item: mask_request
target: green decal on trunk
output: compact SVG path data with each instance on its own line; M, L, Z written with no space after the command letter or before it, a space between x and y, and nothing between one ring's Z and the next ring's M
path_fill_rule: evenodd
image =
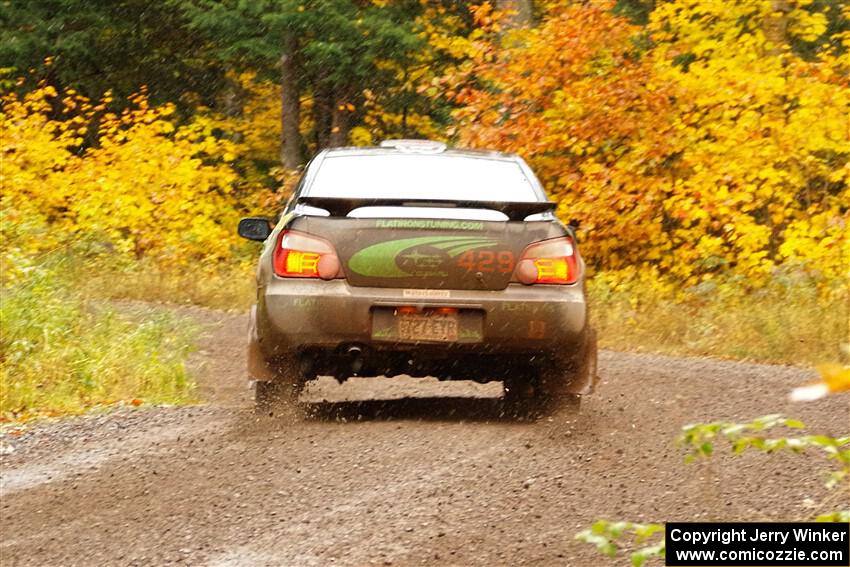
M444 277L448 275L448 266L451 260L472 249L492 247L498 242L494 239L475 237L436 237L430 236L386 241L360 250L350 258L348 265L351 270L363 276L383 278L424 277Z

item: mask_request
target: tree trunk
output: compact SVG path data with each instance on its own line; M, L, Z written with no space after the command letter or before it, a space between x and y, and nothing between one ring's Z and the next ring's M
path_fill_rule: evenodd
M771 14L767 16L763 22L763 29L768 45L768 55L779 57L780 64L787 74L787 67L789 62L787 57L780 57L790 48L787 31L788 21L788 15L791 10L790 0L771 0ZM779 95L772 105L767 108L766 112L774 113L782 118L787 126L789 117L788 96L784 93ZM772 225L770 214L767 214L768 223ZM778 135L774 131L773 136Z
M401 134L402 138L407 138L411 136L408 132L408 106L406 103L403 108L401 126L402 130Z
M507 14L503 23L506 30L529 27L533 24L533 17L532 4L531 0L496 0L496 10Z
M314 90L313 103L313 107L312 111L314 124L313 128L314 140L317 152L329 146L330 138L330 133L332 125L332 109L333 101L332 96L325 87L318 86Z
M350 127L349 123L350 111L347 107L348 101L348 97L343 95L336 97L332 110L331 119L331 126L329 146L334 147L344 146L348 144L348 136Z
M233 72L228 68L225 73L225 81L224 86L218 98L217 103L220 110L224 115L230 118L237 118L243 116L245 97L246 93ZM242 133L233 133L232 136L233 141L240 143L244 140Z
M788 14L791 9L789 0L771 0L771 13L764 21L763 26L765 37L771 45L768 53L772 55L778 55L784 52L788 44L787 30L788 22Z
M280 58L281 102L281 162L286 169L295 169L304 162L301 150L300 121L300 97L297 84L297 71L294 58L296 47L295 39L289 36L284 43L284 52Z

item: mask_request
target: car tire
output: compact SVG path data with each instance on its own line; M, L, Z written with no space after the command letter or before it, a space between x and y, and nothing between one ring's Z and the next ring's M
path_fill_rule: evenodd
M532 411L536 404L537 400L537 391L535 387L536 380L536 376L521 376L515 378L505 379L503 383L504 393L502 402L503 406L503 414L508 417L521 418L526 416Z
M552 410L560 415L569 416L575 416L580 413L581 407L582 396L575 394L562 394L555 396L549 400L550 406Z
M541 379L536 390L537 403L543 412L549 414L555 413L568 416L577 415L580 411L582 395L569 392L562 387L562 383L569 383L570 377L573 373L556 368L541 371Z

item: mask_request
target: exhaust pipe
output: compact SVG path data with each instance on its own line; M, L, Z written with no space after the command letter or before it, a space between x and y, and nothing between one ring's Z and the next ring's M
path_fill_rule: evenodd
M358 375L363 366L363 351L361 347L354 345L351 346L346 349L346 355L351 359L350 366L351 371L354 376Z

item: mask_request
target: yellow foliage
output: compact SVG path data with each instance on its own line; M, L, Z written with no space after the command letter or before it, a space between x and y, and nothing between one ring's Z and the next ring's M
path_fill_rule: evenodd
M817 367L823 381L828 387L831 392L836 392L850 390L850 366L842 366L838 364L832 363L830 364L822 364Z
M238 217L236 190L240 183L236 172L226 163L241 151L236 144L213 136L212 124L201 116L186 124L177 124L171 104L152 108L143 93L131 98L132 107L118 115L105 111L106 98L97 105L75 93L60 94L47 85L20 98L11 93L3 97L0 118L0 135L3 166L0 178L3 189L3 208L19 222L34 215L50 222L49 234L31 245L33 253L83 237L94 237L136 257L149 256L164 264L180 265L202 259L211 262L232 256L236 239L234 227Z
M771 0L739 0L721 3L702 0L664 3L653 13L649 29L659 44L652 54L656 76L678 87L678 145L683 153L675 192L665 204L669 211L683 202L703 212L689 211L690 226L682 235L693 237L694 229L710 233L717 223L725 227L717 236L721 247L713 249L703 236L693 250L692 260L716 255L733 264L737 270L757 280L766 277L776 264L791 261L829 283L846 278L850 257L846 203L850 202L850 164L850 94L846 77L829 54L809 63L789 53L771 54L763 29L763 20L771 15ZM789 15L789 33L810 41L823 33L826 19L822 13L804 11L799 1ZM695 57L687 66L675 64L676 58L685 52ZM701 49L710 44L717 49Z
M588 234L584 248L595 267L631 280L636 272L692 286L730 272L756 288L767 282L782 263L795 267L840 294L850 266L850 177L850 94L846 54L826 51L810 62L768 43L764 30L765 19L773 16L770 0L674 0L657 4L645 31L610 13L611 3L551 2L541 26L515 33L509 46L496 39L483 45L469 67L445 78L447 95L461 106L455 114L462 143L514 151L529 160L550 192L560 201L558 212L564 219L579 218ZM823 32L825 16L797 1L789 17L789 34L808 39ZM653 43L645 51L637 53L634 40L647 31Z
M255 72L231 73L227 77L237 91L239 111L238 116L227 116L221 113L214 113L206 108L199 108L198 114L202 115L216 128L226 133L227 137L238 145L239 152L233 156L247 163L273 163L279 160L281 121L280 86L270 81L258 79ZM255 183L261 183L264 174L249 166L246 173L249 180Z
M816 366L820 376L820 381L809 384L796 388L791 392L790 397L791 401L813 401L824 397L830 394L844 392L850 390L850 366L844 366L834 363L827 363Z
M466 23L450 9L426 2L416 25L431 48L422 51L411 66L383 60L378 65L397 74L397 85L381 92L364 91L356 109L359 118L348 139L355 145L373 144L389 136L457 137L462 144L514 151L528 159L558 203L560 216L582 220L584 249L594 269L625 282L653 283L664 295L730 274L754 288L791 269L803 273L840 295L850 267L850 96L849 75L850 31L832 36L837 47L822 50L811 62L767 43L763 25L773 14L771 0L673 0L657 4L645 29L612 14L612 2L580 3L554 0L540 3L547 11L539 27L512 31L507 42L489 2L472 9L479 28L465 36ZM236 243L233 227L239 213L275 211L299 174L277 168L280 133L280 87L249 72L230 76L239 111L228 117L200 107L188 122L178 120L172 105L151 106L143 93L132 98L132 108L118 115L107 112L111 94L92 102L71 90L61 93L46 85L24 96L5 95L0 113L3 207L13 224L30 217L51 228L26 246L3 251L15 261L74 239L94 237L132 255L178 265L201 259L211 262L231 256ZM414 93L447 96L456 106L457 125L442 131L429 114L395 103ZM823 32L826 20L811 1L796 0L788 17L788 35L809 41ZM302 97L302 134L312 132L312 95ZM648 32L651 42L635 41Z

